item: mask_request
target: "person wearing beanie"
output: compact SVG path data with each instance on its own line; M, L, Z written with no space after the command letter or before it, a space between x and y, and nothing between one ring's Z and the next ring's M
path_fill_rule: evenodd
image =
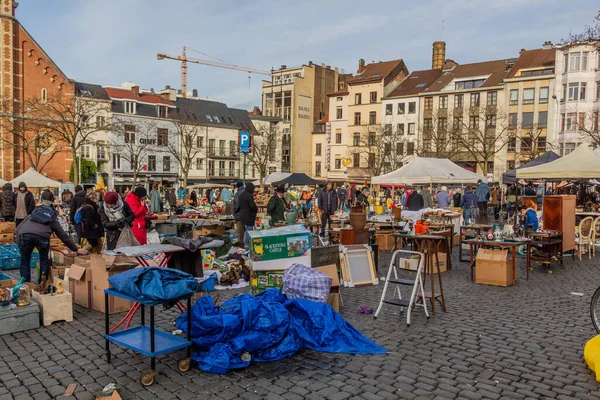
M284 214L288 207L284 197L286 192L285 188L282 186L276 187L275 193L269 200L267 207L267 213L271 218L271 226L274 226L275 223L283 223L285 219Z
M15 222L17 227L34 211L35 207L35 200L33 194L28 190L27 186L24 182L20 182L18 186L18 190L14 197L14 203L16 208L15 213Z
M333 185L331 181L326 182L325 189L320 191L317 196L317 206L321 212L321 231L320 233L321 237L325 237L325 230L328 223L331 229L331 216L337 211L338 207L338 197L333 189Z
M99 212L102 226L106 233L107 250L114 250L115 248L122 230L126 227L132 227L134 222L135 216L128 203L123 201L117 192L109 192L105 194L103 206L99 208Z
M129 193L125 201L130 207L135 216L133 223L132 230L140 245L144 245L147 243L146 220L146 215L148 214L148 210L143 201L147 194L145 187L136 187L133 191Z
M6 183L3 187L0 196L0 215L5 222L14 222L14 218L16 209L14 201L15 200L13 191L13 187L11 183Z
M244 246L249 244L249 237L248 232L254 229L256 221L256 216L258 209L254 200L254 184L250 182L240 194L237 207L233 211L240 216L240 221L244 227L244 233L238 238L240 245L243 241Z

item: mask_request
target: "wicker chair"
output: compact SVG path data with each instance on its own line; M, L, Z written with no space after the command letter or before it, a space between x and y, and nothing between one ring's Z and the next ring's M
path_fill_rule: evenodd
M591 217L587 217L582 219L579 225L579 236L577 244L578 248L579 259L582 260L582 255L583 249L587 247L588 256L591 260L592 253L594 246L594 219Z

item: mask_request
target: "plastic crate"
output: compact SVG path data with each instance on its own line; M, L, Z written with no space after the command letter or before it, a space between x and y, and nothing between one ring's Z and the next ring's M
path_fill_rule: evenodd
M6 280L10 280L12 279L9 275L3 274L5 273L0 272L0 281Z
M217 275L213 274L205 280L200 283L200 290L203 291L213 291L215 286L216 280L216 276Z
M0 249L0 268L4 270L8 270L17 269L20 267L20 255L11 251L7 250L3 248L4 249Z
M11 251L17 254L20 254L20 250L18 246L18 244L16 244L12 243L14 244L10 244L2 245L1 247L6 250Z

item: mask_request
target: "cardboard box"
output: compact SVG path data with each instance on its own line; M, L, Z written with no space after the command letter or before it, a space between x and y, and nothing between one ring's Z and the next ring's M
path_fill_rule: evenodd
M291 225L282 227L263 230L249 231L250 241L250 259L256 261L261 261L280 260L292 258L298 258L304 256L309 255L311 244L310 232L301 225ZM308 263L304 265L310 266Z
M222 225L203 225L200 230L193 232L199 232L198 234L201 236L207 236L211 234L213 234L221 236L225 235L226 231L225 227Z
M8 234L13 233L13 235L16 229L16 226L14 222L1 222L0 225L0 233L4 234Z
M438 255L438 261L439 269L440 273L446 272L447 268L447 254L445 253L439 252ZM433 269L433 273L437 275L437 269L434 265ZM434 256L433 262L435 262L435 258Z
M105 298L104 289L109 288L108 278L121 272L134 268L139 264L132 262L128 257L122 256L104 256L92 255L90 262L90 268L92 272L92 280L91 285L92 295L91 308L101 312L105 312ZM132 305L130 301L114 296L109 296L109 308L108 313L113 314L123 312L129 310Z
M79 256L81 255L76 255L74 259L74 263L81 265L89 265L92 256L91 255Z
M257 294L267 289L276 288L281 290L283 286L283 279L284 273L283 269L278 271L252 271L251 278L251 290L253 294Z
M91 278L92 272L88 264L72 264L70 267L66 275L69 279L69 290L72 295L72 302L86 308L91 308L92 304L92 287Z
M114 391L113 391L111 395L106 396L96 395L95 400L122 400L122 398L116 390Z
M460 244L460 236L461 235L458 234L454 235L453 240L453 246L459 246Z
M71 265L75 262L76 254L77 253L70 253L66 254L62 251L57 250L53 250L52 253L54 262L61 266L67 267Z
M0 244L5 244L14 243L14 233L9 233L5 234L0 234Z
M398 263L399 261L399 267L403 269L415 271L418 269L419 261L420 257L418 255L414 255L407 258L399 258Z
M512 264L507 258L508 254L508 250L479 249L476 258L476 283L483 284L506 287L514 284L515 278L513 275Z
M330 293L327 300L327 304L328 304L337 312L339 312L340 302L340 294L341 293L338 292L334 293Z
M261 261L255 261L250 258L249 263L250 268L254 271L271 271L284 270L288 268L292 265L296 263L304 265L310 267L312 266L311 251L312 250L308 250L308 253L304 256L291 258L287 258L275 260Z
M327 303L337 312L339 312L340 299L339 286L340 285L338 272L336 264L314 268L326 274L332 278L332 282L329 297L328 295Z
M58 294L50 295L51 294L42 295L34 290L32 299L38 303L40 307L41 313L42 325L47 326L56 321L62 321L71 322L73 318L72 295L66 291L62 294Z

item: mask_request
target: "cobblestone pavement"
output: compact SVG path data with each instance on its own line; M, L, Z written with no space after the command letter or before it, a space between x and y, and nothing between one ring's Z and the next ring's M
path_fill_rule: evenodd
M177 359L184 357L184 352L160 357L157 363L158 376L153 386L146 388L137 383L140 375L149 371L149 359L114 345L113 363L108 364L104 356L103 314L76 306L73 323L56 323L46 328L0 337L0 399L60 399L69 383L78 383L75 399L89 399L106 384L116 382L124 399L380 399L487 399L512 398L600 399L600 386L583 361L583 346L594 334L589 315L589 300L599 283L600 270L596 260L566 261L564 268L555 268L552 276L536 265L528 282L524 280L525 268L520 264L518 284L508 288L482 286L469 282L467 263L457 263L455 252L453 269L443 274L448 313L438 312L427 321L421 311L413 313L413 324L409 328L396 309L386 307L377 320L355 312L360 305L377 306L384 285L343 289L343 316L357 328L389 351L388 355L360 356L302 351L294 356L277 362L259 364L222 376L206 374L195 368L184 374L176 369ZM173 329L174 311L159 312L159 326L168 330ZM221 302L237 293L219 292ZM579 291L583 296L572 295Z

